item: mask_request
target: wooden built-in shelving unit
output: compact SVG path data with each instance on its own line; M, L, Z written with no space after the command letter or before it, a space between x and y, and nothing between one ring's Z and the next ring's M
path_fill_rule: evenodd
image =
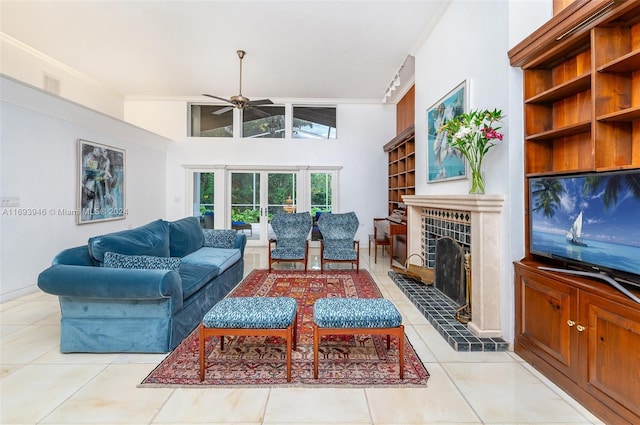
M523 68L525 216L528 212L528 178L541 175L550 176L581 172L599 172L640 168L640 2L599 0L569 2L555 0L560 12L509 52L511 65ZM515 351L607 423L618 424L640 424L640 387L627 379L630 370L640 371L640 306L624 298L603 283L538 269L538 265L548 265L548 261L531 255L528 247L530 238L529 219L525 217L525 259L515 264Z
M609 20L567 40L567 51L563 51L556 40L552 43L555 53L540 60L534 57L523 60L520 64L524 72L525 148L525 171L526 175L567 173L585 171L602 171L640 167L640 67L640 24L629 19L637 19L624 3L609 10ZM616 17L616 9L628 9Z
M384 146L384 151L388 153L388 194L389 214L394 209L398 209L404 195L415 195L415 134L414 125L411 125Z

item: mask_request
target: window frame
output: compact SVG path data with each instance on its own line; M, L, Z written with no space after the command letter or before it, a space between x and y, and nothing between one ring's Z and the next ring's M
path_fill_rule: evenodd
M338 120L339 104L332 104L320 103L316 104L303 102L299 103L292 102L278 103L267 106L274 107L280 107L284 108L284 120L283 137L260 137L244 136L244 121L242 111L234 108L230 111L232 115L231 134L223 136L208 136L194 135L194 120L193 113L194 107L199 107L203 106L225 108L231 106L219 103L201 102L187 102L187 137L190 139L219 139L223 140L234 139L250 140L251 139L276 140L286 140L290 141L295 140L310 140L317 141L321 140L330 141L338 140ZM329 127L336 136L331 138L323 137L294 137L294 114L295 108L329 108L335 110L335 127Z

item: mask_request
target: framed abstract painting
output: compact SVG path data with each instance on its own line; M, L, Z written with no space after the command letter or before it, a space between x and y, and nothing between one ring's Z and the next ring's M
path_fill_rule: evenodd
M80 139L78 143L78 194L77 223L83 224L111 220L124 219L127 212L125 205L125 151L114 147L103 145Z
M431 183L449 180L466 178L466 163L464 157L456 150L449 146L445 132L439 132L439 128L448 120L468 110L468 101L467 97L468 85L466 79L432 105L427 111L427 183Z

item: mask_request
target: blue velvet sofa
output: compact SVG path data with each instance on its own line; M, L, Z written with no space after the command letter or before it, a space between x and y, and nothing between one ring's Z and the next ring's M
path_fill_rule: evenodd
M227 295L242 279L244 270L244 250L247 237L232 230L203 230L194 216L171 222L158 220L137 228L90 238L87 245L66 249L57 255L50 266L39 275L38 287L45 292L59 296L61 311L61 352L131 352L162 353L171 351L193 330L212 306Z

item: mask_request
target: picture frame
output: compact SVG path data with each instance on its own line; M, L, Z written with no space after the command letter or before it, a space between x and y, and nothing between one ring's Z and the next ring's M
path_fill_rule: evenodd
M468 84L465 80L432 105L426 112L427 124L427 183L432 183L458 179L463 179L467 177L465 158L448 144L446 132L438 133L439 128L449 119L468 111Z
M85 140L78 139L78 177L77 206L77 224L83 224L124 219L127 213L125 202L125 150Z

